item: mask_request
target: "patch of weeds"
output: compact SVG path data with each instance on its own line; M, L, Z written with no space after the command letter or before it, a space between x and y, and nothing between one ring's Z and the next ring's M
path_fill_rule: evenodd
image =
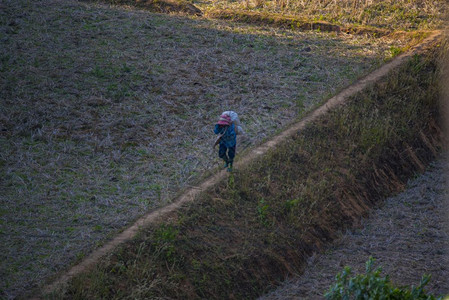
M10 62L11 56L7 54L1 54L0 57L0 72L6 72L10 70L12 64Z
M352 271L350 267L345 267L343 271L336 276L336 281L335 285L331 287L324 297L328 300L353 299L401 299L408 300L429 299L427 300L444 299L441 297L438 298L431 294L427 294L424 289L430 280L430 275L424 275L421 280L420 284L416 287L409 288L405 287L396 287L390 280L389 276L382 277L381 274L382 271L381 266L374 270L374 258L370 257L366 264L366 273L352 276Z
M162 186L159 184L152 184L151 186L150 184L150 189L155 192L157 197L158 201L161 201L162 197Z
M379 123L371 125L371 127L363 127L360 134L360 146L366 151L373 147L381 147L387 143L389 139L391 132L387 122L379 122Z
M401 47L391 46L389 50L390 52L391 57L393 58L399 55L399 54L403 53L403 49Z
M128 97L132 96L132 92L128 84L123 85L119 85L116 83L112 83L107 86L106 91L106 95L110 98L111 98L116 102L125 98Z
M231 173L231 175L230 173L228 177L228 181L227 183L228 187L230 190L234 190L235 188L235 177L233 173Z
M192 268L195 270L200 270L201 266L202 266L202 262L195 259L192 259L191 262Z
M167 225L163 224L158 228L154 234L154 241L153 243L158 252L159 251L162 252L164 256L167 261L172 262L176 259L174 255L176 252L175 244L174 243L180 231L173 226L174 225L169 224Z
M306 96L302 95L298 97L296 101L296 108L298 112L298 115L301 116L304 114L305 110L306 107L304 103L305 97Z
M154 65L155 64L151 65L148 71L150 74L163 74L167 72L166 70L167 69L163 67L162 64L158 64Z
M127 73L131 73L131 72L136 69L131 65L129 65L125 63L124 62L121 68L121 72Z
M71 233L75 231L77 229L73 227L66 227L66 231L69 233Z
M90 71L90 74L98 78L102 79L106 77L106 73L107 74L105 69L97 65Z
M119 275L124 274L126 273L127 267L125 265L122 261L119 261L115 263L110 270L111 273Z
M78 252L76 255L76 261L80 261L85 258L86 254L85 256L85 253L82 252Z
M89 282L89 284L84 287L89 287L90 289L95 290L97 295L102 299L112 298L112 293L115 289L110 289L106 283L116 283L110 281L107 274L101 270L96 270L91 273L87 274L83 274L79 276L76 276L73 280L75 284L82 284L82 282ZM79 297L83 299L91 298L91 296L87 290Z
M101 232L103 230L103 226L98 224L94 226L93 229L93 230L97 232Z
M80 214L77 214L73 215L73 217L72 221L75 223L76 223L83 219L84 217L84 215Z
M269 213L270 207L269 205L265 203L265 198L264 200L263 198L259 200L257 208L257 214L259 222L266 226L269 225L268 215Z
M302 201L303 203L303 199L299 198L294 199L285 201L285 208L287 212L289 212L296 208Z
M146 198L139 198L138 201L144 205L146 207L148 207L150 204L150 199Z

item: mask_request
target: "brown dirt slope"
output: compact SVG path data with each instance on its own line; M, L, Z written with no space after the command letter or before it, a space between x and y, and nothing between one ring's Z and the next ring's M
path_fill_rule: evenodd
M134 6L138 8L148 10L152 12L161 13L179 13L183 14L200 16L203 14L201 10L191 3L187 1L181 0L114 0L110 1L103 1L105 2L109 2L113 4Z
M222 19L253 24L274 26L278 27L302 30L313 30L334 32L352 34L370 34L378 37L387 35L393 32L390 30L368 26L350 25L342 26L324 21L315 21L293 16L287 16L280 14L275 14L255 12L230 10L215 10L214 9L207 11L206 16L212 18Z
M325 293L334 282L334 278L337 273L342 271L344 266L350 266L355 274L364 273L364 264L370 256L374 257L377 265L382 267L382 276L389 274L392 281L399 286L406 285L418 285L423 274L430 274L432 278L426 289L436 295L449 295L449 221L448 217L449 197L447 186L449 166L447 159L441 159L430 166L425 174L408 183L407 190L396 196L388 198L382 207L372 212L369 218L363 220L358 228L347 232L334 242L324 254L315 255L309 260L309 264L304 273L300 276L287 281L283 286L259 299L321 299Z

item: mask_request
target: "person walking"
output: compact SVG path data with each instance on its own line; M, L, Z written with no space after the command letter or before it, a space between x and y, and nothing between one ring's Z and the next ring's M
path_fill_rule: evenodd
M217 123L215 124L214 133L219 136L214 146L218 143L219 145L218 156L223 159L228 172L232 172L233 162L236 151L236 129L234 124L231 120L231 117L227 114L222 114L219 119Z

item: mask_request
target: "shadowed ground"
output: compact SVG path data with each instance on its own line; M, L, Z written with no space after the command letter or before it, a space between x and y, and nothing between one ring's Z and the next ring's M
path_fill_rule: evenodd
M306 270L300 277L291 279L278 289L259 299L322 299L324 294L335 281L336 274L342 271L345 266L350 266L357 275L365 272L365 263L370 255L376 259L376 265L383 268L382 276L389 274L392 281L399 286L405 285L410 286L419 284L422 275L431 274L432 278L426 289L436 295L449 295L449 221L448 217L449 197L447 186L448 180L448 160L441 159L429 167L425 174L409 182L407 190L396 196L387 199L382 207L372 212L369 217L360 224L358 229L347 232L339 239L323 254L312 257Z

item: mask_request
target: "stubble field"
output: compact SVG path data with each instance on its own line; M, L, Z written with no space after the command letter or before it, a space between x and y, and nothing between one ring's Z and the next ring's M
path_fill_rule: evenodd
M221 111L232 109L240 114L247 135L240 141L239 151L259 143L308 111L342 88L381 64L407 44L407 40L313 32L302 32L230 23L199 18L155 14L126 7L118 7L73 1L2 1L0 13L0 102L0 175L1 295L10 298L42 283L45 279L79 260L109 237L146 212L170 202L179 191L199 180L205 170L213 171L219 163L211 148L213 125Z

